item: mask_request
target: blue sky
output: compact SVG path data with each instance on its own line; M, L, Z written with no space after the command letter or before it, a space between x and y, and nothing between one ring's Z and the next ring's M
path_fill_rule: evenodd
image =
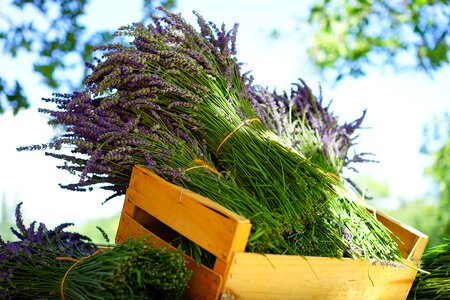
M450 110L450 68L446 67L435 74L433 78L421 73L410 72L396 73L388 66L376 66L369 69L366 77L358 79L345 79L335 86L322 80L307 61L305 46L308 40L308 29L300 26L297 19L305 15L308 2L291 0L267 1L224 1L178 0L177 12L181 12L188 21L194 24L195 18L191 12L196 9L206 19L219 24L223 22L230 28L235 23L240 23L237 42L238 57L253 74L258 84L279 90L289 89L291 83L302 77L316 92L321 82L325 100L334 100L331 107L342 123L352 121L360 116L363 110L368 109L364 126L368 128L360 132L358 151L374 153L380 162L359 167L360 171L389 184L391 198L378 205L385 207L395 206L399 199L409 200L420 197L429 190L429 183L422 175L424 166L430 162L418 152L422 141L422 127L435 116ZM37 108L43 106L40 98L50 96L52 91L45 87L37 76L31 72L31 57L22 54L16 61L4 56L0 60L0 75L21 79L32 102L32 108L14 117L10 111L0 117L0 139L2 143L0 150L0 195L6 198L11 207L22 200L24 215L31 220L46 221L50 226L65 222L80 222L119 213L122 206L122 198L117 198L101 206L101 202L108 194L104 192L77 193L60 189L58 183L75 181L74 177L56 169L56 160L46 157L40 152L16 152L15 147L44 142L54 136L54 131L46 123L46 117L37 113ZM92 0L84 21L91 31L102 29L114 31L117 27L141 20L141 1L135 0L115 2L103 0ZM281 36L277 39L269 38L269 32L274 29L280 30Z

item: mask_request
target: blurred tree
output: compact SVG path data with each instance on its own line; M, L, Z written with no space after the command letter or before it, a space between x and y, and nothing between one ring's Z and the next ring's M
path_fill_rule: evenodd
M315 0L310 10L308 21L312 28L312 43L308 50L309 55L314 65L323 72L332 72L332 76L337 80L349 75L355 77L364 75L364 67L369 64L378 65L388 64L398 70L413 67L426 72L430 74L449 62L450 26L450 0L415 0L399 1L377 0Z
M413 200L402 200L398 208L394 210L384 210L385 213L418 230L429 236L429 240L427 244L427 248L439 245L443 242L442 236L436 234L436 229L440 228L441 223L438 217L439 212L437 206L429 199L417 199Z
M425 142L422 151L428 154L432 157L433 161L432 165L426 170L426 174L432 177L436 184L439 201L438 206L438 217L439 225L436 229L437 235L441 238L450 238L450 114L446 113L442 118L437 119L426 127L425 128Z
M10 240L14 237L10 229L13 224L14 220L11 219L10 214L11 209L10 208L7 203L5 194L3 194L2 197L1 201L0 222L0 237L4 240Z
M103 31L88 35L85 27L80 20L86 13L86 8L89 0L12 0L6 7L4 2L0 3L0 46L3 50L3 59L7 56L16 58L21 51L29 52L34 54L33 70L41 76L45 84L54 90L64 83L73 88L81 87L82 76L76 79L72 76L65 78L61 74L68 74L77 67L90 60L90 56L93 46L104 43L111 39L111 32ZM0 114L4 112L6 106L12 107L14 115L18 113L20 109L29 107L29 102L25 94L20 80L12 80L4 78L0 73ZM147 18L153 11L156 5L162 5L170 9L174 7L176 0L163 0L159 1L143 0L143 18Z

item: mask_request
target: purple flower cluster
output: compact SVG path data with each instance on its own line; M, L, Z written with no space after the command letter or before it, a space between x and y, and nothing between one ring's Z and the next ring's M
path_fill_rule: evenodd
M311 90L301 78L299 83L294 84L289 97L286 93L280 94L275 92L271 93L266 89L256 86L252 86L249 90L249 95L256 114L260 118L264 125L280 136L287 135L294 147L304 149L308 140L304 138L304 130L308 130L317 134L321 145L322 152L334 168L334 172L340 173L343 167L348 167L351 163L372 161L363 157L366 153L356 154L350 158L349 150L355 143L356 138L359 136L354 134L360 128L365 116L366 111L363 112L362 116L352 122L341 125L338 123L338 119L330 110L331 101L327 106L324 105L321 91L318 97L314 96ZM303 125L298 128L288 128L294 126L288 120L298 121Z
M68 223L64 223L51 230L47 229L44 223L40 223L36 228L36 222L32 222L28 228L24 225L20 209L22 202L16 206L15 215L17 228L11 228L11 230L18 239L17 241L11 241L5 242L0 238L0 295L8 298L9 294L6 287L10 287L10 283L14 278L14 274L18 272L26 272L27 266L32 261L38 261L37 258L51 257L53 259L60 256L72 257L78 259L82 257L87 256L95 252L97 248L88 237L75 232L70 232L63 230L74 224Z
M348 251L351 253L353 253L355 250L355 246L352 241L352 235L344 228L346 227L341 226L340 229L345 241L348 245L349 247Z
M385 267L387 266L388 267L407 268L406 267L405 265L398 262L393 261L381 260L377 259L373 259L372 261L372 265L377 266L375 265L379 265Z
M62 160L63 164L57 167L80 177L79 182L60 186L75 191L85 191L100 183L102 188L113 191L113 195L109 199L125 193L133 166L137 164L145 166L169 180L189 166L174 166L167 162L178 154L173 151L180 140L189 144L193 148L192 159L197 158L206 159L203 153L202 126L193 116L198 104L210 91L196 78L217 77L225 77L230 87L235 69L236 62L234 58L237 26L228 31L204 20L198 13L199 33L180 16L161 9L166 13L164 17L154 17L154 24L146 26L140 23L122 27L117 31L116 36L132 36L133 40L130 45L111 44L95 49L103 53L103 59L97 59L96 64L87 64L92 72L85 79L86 88L82 91L69 94L55 94L53 98L43 99L56 105L56 110L41 109L41 113L48 114L51 118L49 125L62 125L67 131L55 141L47 144L17 148L20 150L47 150L45 154Z

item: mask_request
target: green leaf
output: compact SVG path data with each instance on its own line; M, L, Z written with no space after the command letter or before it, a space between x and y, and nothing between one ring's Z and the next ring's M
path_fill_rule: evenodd
M45 81L47 85L53 88L57 88L58 87L58 83L54 78L54 73L56 69L59 64L58 63L54 61L46 64L36 64L33 66L35 71L39 73L43 76Z
M24 109L29 108L29 104L27 99L25 95L24 96L22 87L18 81L16 79L15 83L15 87L11 94L6 94L6 97L8 101L13 108L13 114L16 115L19 111L20 109Z

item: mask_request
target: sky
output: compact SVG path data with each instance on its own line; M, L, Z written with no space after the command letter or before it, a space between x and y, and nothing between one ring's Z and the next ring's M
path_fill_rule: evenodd
M374 153L379 163L357 166L361 173L367 174L379 181L389 183L390 198L377 202L382 208L395 208L401 199L410 200L422 197L430 190L430 182L423 175L423 169L431 161L418 152L423 141L422 127L434 117L450 109L450 68L446 67L435 73L432 78L425 74L414 72L397 73L387 66L375 66L369 69L365 77L357 79L346 78L336 85L323 81L318 73L310 67L306 57L307 28L301 27L298 18L305 16L308 2L291 0L267 1L251 1L231 0L227 1L177 0L176 12L181 12L190 23L196 23L192 11L197 11L206 19L218 24L225 23L229 29L235 23L239 23L237 43L238 59L245 63L244 69L251 70L257 84L281 91L290 89L291 84L301 77L316 93L320 83L325 101L333 100L331 108L342 123L354 121L367 108L367 114L363 125L367 128L359 132L357 151ZM38 76L32 72L32 57L21 54L16 60L4 55L0 59L0 75L21 79L33 106L13 117L11 110L0 116L0 196L6 200L12 214L15 204L23 201L23 214L26 219L45 222L49 227L65 222L81 223L98 218L119 214L122 208L123 197L115 198L105 204L101 204L110 193L101 190L85 193L74 192L60 189L58 183L73 183L77 178L55 168L58 162L40 152L17 152L15 148L27 145L45 143L55 135L55 130L46 124L47 118L36 111L44 105L40 99L51 96L52 91L43 85ZM120 1L91 0L84 21L89 30L114 30L120 26L141 20L141 0ZM275 28L282 34L276 39L270 38L269 33Z

